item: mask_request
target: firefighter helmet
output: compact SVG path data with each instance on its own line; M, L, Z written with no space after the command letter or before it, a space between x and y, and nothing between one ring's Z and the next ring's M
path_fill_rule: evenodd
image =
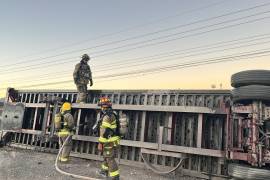
M112 103L110 99L106 97L102 97L99 99L98 106L105 107L111 107L112 105Z
M90 60L90 56L89 58L88 54L83 54L82 56L82 60L86 60L86 61Z
M66 111L70 111L71 109L71 103L67 102L65 102L62 106L61 110L62 112Z

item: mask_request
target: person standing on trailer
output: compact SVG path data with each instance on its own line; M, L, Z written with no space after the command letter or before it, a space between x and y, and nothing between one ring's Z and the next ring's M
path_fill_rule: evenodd
M78 94L77 101L75 102L80 103L86 103L87 99L87 86L90 81L90 86L94 85L93 84L92 75L90 67L88 64L88 62L90 59L90 57L86 54L85 53L82 57L81 61L75 67L74 73L73 74L74 82L77 88Z
M60 113L56 114L55 119L55 128L59 137L59 146L61 147L68 137L67 143L64 146L61 154L59 158L60 162L65 162L69 161L70 151L71 153L72 147L72 136L74 133L75 125L73 117L71 113L71 103L67 102L64 102L61 108Z

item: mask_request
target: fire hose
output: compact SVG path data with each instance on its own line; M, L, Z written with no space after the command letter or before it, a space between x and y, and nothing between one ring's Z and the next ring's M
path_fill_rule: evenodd
M63 143L60 149L59 150L58 154L55 161L55 167L58 172L64 175L65 175L76 178L80 179L93 180L100 180L102 179L93 178L85 176L78 175L66 172L62 170L58 167L58 163L60 155L62 152L64 147L69 139L70 137L71 139L71 135L69 135ZM60 138L59 136L59 140L60 142Z
M180 159L179 163L173 168L167 171L162 171L153 166L151 163L149 163L143 153L141 153L141 156L143 160L145 165L152 171L157 174L163 174L163 175L171 173L175 171L181 166L183 162L186 158L184 158Z

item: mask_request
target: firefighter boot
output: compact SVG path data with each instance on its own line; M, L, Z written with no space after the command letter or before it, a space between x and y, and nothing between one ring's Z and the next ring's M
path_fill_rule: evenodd
M97 174L103 177L108 177L108 171L101 169L99 170L98 170Z
M120 176L114 176L116 177L111 177L112 180L120 180Z

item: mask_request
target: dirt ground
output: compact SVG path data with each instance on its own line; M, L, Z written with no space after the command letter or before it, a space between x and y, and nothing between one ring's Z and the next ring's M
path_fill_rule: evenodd
M31 179L39 180L75 180L75 178L69 177L61 174L56 171L54 167L54 163L56 156L55 154L42 153L29 150L16 149L7 147L3 147L5 148L0 148L0 180L33 180ZM187 177L178 177L171 175L167 176L163 176L155 174L150 171L143 168L137 168L126 166L120 166L121 180L163 180L176 179L191 180L195 180L195 178ZM96 172L99 168L101 162L87 160L76 158L72 158L69 164L61 164L60 167L62 170L80 175L93 177L94 178L102 179L102 177L98 176Z

